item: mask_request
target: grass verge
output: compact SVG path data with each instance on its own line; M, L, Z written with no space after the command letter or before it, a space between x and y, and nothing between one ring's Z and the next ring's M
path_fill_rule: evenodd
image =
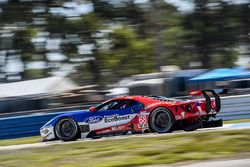
M64 144L52 145L47 147L23 149L24 150L6 151L0 151L0 167L25 166L29 167L33 166L42 167L48 166L75 167L85 166L86 167L90 166L107 167L124 167L157 164L169 164L183 161L196 160L202 160L214 158L231 157L239 154L240 153L250 153L250 130L235 130L233 131L207 132L208 133L188 133L172 135L160 135L156 137L138 137L115 140L103 140L79 142Z
M35 136L31 137L27 137L21 138L12 139L0 140L0 147L3 146L14 145L25 144L38 143L40 139L40 136Z

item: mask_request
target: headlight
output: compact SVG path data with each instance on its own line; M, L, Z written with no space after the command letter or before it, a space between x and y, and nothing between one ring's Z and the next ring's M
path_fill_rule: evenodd
M49 130L45 128L46 129L42 129L41 132L42 133L46 134L50 131Z

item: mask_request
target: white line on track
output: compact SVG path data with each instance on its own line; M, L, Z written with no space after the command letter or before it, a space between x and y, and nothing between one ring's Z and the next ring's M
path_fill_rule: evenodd
M128 135L119 136L105 137L98 139L85 139L69 142L55 141L47 142L43 142L28 144L13 145L5 146L0 146L0 151L18 150L21 149L36 148L45 147L53 145L64 144L70 144L78 142L93 142L109 140L114 140L131 138L140 137L140 138L147 137L153 137L166 136L170 136L178 134L186 134L199 133L203 133L217 131L240 130L238 129L250 129L250 122L246 123L227 124L223 125L223 127L212 128L200 129L192 132L176 131L172 133L167 133L163 134L153 133L142 134Z
M201 162L188 165L180 166L181 167L216 167L220 166L229 167L246 167L250 165L250 159L240 159L236 160L225 160L217 161L205 162Z

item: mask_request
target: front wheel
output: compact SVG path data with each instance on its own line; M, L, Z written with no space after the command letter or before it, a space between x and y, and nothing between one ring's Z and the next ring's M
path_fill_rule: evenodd
M154 132L162 133L171 132L175 121L173 117L171 112L167 109L163 107L161 107L154 109L154 110L150 116L149 121L151 130L156 131Z
M64 118L60 119L57 123L55 128L55 132L57 136L60 140L67 141L72 141L77 139L78 138L79 130L77 123L71 118Z

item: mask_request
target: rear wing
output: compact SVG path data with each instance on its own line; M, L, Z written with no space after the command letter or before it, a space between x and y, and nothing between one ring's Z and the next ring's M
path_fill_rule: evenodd
M213 90L193 90L189 92L189 95L192 96L203 96L205 98L206 102L206 111L207 113L211 112L212 109L211 98L215 98L215 106L214 110L218 113L220 111L221 107L221 101L219 95Z

